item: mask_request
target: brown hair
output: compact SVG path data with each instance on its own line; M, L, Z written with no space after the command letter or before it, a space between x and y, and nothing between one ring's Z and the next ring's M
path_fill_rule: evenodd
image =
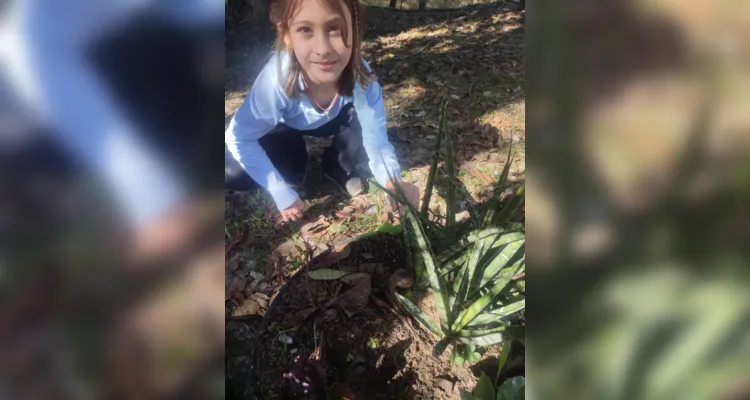
M284 51L289 51L289 62L286 74L282 72L281 57L278 57L278 77L284 77L282 87L286 95L291 99L305 92L299 87L299 79L302 69L292 49L287 49L284 40L284 36L289 33L290 24L298 10L301 2L310 0L279 0L279 4L275 5L274 19L277 29L276 46L276 52L278 56ZM364 89L375 77L365 66L360 52L364 27L364 9L359 0L343 0L353 23L357 24L356 29L352 29L354 35L352 43L352 53L350 61L343 71L339 81L339 95L352 97L356 80ZM344 12L338 0L316 0L331 9L336 11L345 22ZM348 26L343 32L344 43L348 43Z

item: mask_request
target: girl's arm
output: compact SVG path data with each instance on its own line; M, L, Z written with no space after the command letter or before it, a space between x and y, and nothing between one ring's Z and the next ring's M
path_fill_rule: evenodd
M386 115L381 88L377 81L372 81L363 96L361 88L355 95L355 107L362 129L363 145L368 155L370 168L375 178L380 185L386 187L391 176L399 179L401 171L393 146L389 143L386 131Z
M277 83L274 71L276 64L274 56L267 64L260 73L251 90L236 113L225 133L225 141L230 152L252 179L270 193L279 210L283 210L291 206L298 198L297 193L287 185L257 141L272 129L280 122L284 110L289 106L290 102Z

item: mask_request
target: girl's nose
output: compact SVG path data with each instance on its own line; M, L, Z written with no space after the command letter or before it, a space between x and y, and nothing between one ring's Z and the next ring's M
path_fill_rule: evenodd
M316 53L320 56L328 56L332 51L332 46L329 37L326 35L319 35L316 44L315 49Z

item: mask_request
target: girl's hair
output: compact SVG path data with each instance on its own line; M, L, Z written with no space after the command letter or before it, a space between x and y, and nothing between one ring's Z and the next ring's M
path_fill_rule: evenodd
M339 95L352 97L356 80L364 89L375 77L365 66L360 52L364 27L364 8L358 0L343 0L347 10L342 9L339 0L315 0L320 2L325 6L336 11L345 22L346 20L344 12L348 12L353 23L358 26L352 28L354 36L352 42L352 54L349 62L343 71L339 81ZM285 77L282 83L282 87L286 95L291 98L296 97L304 92L299 85L299 79L302 69L292 49L287 49L284 40L284 36L289 33L290 24L297 12L302 1L310 0L280 0L274 19L277 27L276 50L278 56L284 51L289 51L289 58L288 69L284 75L281 64L281 57L278 57L278 63L279 77ZM344 43L348 43L348 28L343 30L343 37Z

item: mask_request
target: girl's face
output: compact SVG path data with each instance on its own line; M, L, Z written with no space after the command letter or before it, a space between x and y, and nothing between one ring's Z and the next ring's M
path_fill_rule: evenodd
M352 53L352 22L346 6L342 0L338 0L341 8L344 12L344 19L334 10L329 9L321 0L302 0L298 11L289 24L289 30L284 40L287 47L293 49L295 55L311 83L319 85L336 85L344 69L349 63ZM343 29L347 30L347 43L344 42Z

